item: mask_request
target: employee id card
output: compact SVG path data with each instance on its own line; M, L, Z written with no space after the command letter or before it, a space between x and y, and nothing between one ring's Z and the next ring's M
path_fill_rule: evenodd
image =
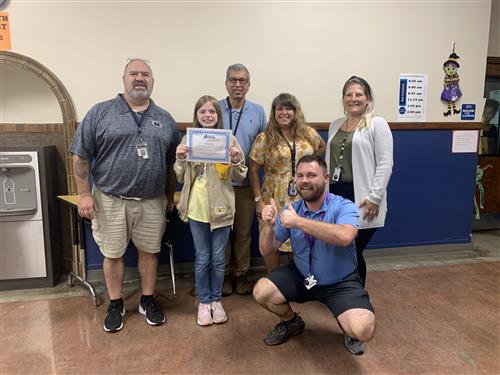
M149 154L148 147L146 142L142 142L138 144L137 143L136 148L138 156L145 160L148 159L149 159Z

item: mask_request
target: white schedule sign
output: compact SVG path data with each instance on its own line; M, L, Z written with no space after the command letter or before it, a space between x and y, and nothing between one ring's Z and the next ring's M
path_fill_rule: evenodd
M427 74L402 73L400 74L399 95L398 118L399 121L416 121L418 122L425 121L426 115L427 85L427 81L428 77Z

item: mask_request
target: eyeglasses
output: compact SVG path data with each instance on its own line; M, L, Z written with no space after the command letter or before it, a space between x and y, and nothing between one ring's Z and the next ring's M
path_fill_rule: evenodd
M228 77L227 80L228 81L233 85L237 84L238 82L242 85L245 85L249 83L249 79L245 78L242 78Z

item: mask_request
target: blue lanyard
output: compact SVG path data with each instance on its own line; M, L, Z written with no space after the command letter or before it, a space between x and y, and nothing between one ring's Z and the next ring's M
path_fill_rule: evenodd
M233 134L236 135L240 122L243 111L245 105L245 101L244 101L242 106L239 112L238 111L238 116L235 128ZM232 108L229 97L226 98L226 99L229 110L229 123L230 129L232 132Z
M142 124L151 106L151 100L146 110L144 110L141 114L134 112L122 94L121 96L122 98L125 103L129 109L129 112L134 120L137 126L138 131L138 135L140 142L143 142L142 133L141 135L142 128Z

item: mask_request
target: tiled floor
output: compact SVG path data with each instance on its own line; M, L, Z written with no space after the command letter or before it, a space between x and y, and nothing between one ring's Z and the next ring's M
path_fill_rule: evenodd
M340 330L328 310L318 302L294 306L307 323L303 334L278 347L267 347L261 339L277 322L273 316L260 308L251 297L234 295L222 300L230 318L226 324L202 328L195 324L196 300L188 294L192 279L179 274L177 296L172 296L169 278L165 276L159 285L159 298L167 313L168 323L160 327L149 327L137 311L137 282L127 283L125 328L116 334L106 334L101 327L107 306L94 307L85 289L79 286L70 289L63 283L56 288L34 291L0 292L1 303L0 374L158 374L162 373L183 374L199 373L208 374L500 374L500 231L475 233L473 250L392 255L385 253L368 253L369 274L367 286L377 313L377 331L374 339L366 345L367 351L364 356L354 357L343 348ZM256 278L262 273L258 269L252 276ZM103 286L98 285L98 292L103 294Z

